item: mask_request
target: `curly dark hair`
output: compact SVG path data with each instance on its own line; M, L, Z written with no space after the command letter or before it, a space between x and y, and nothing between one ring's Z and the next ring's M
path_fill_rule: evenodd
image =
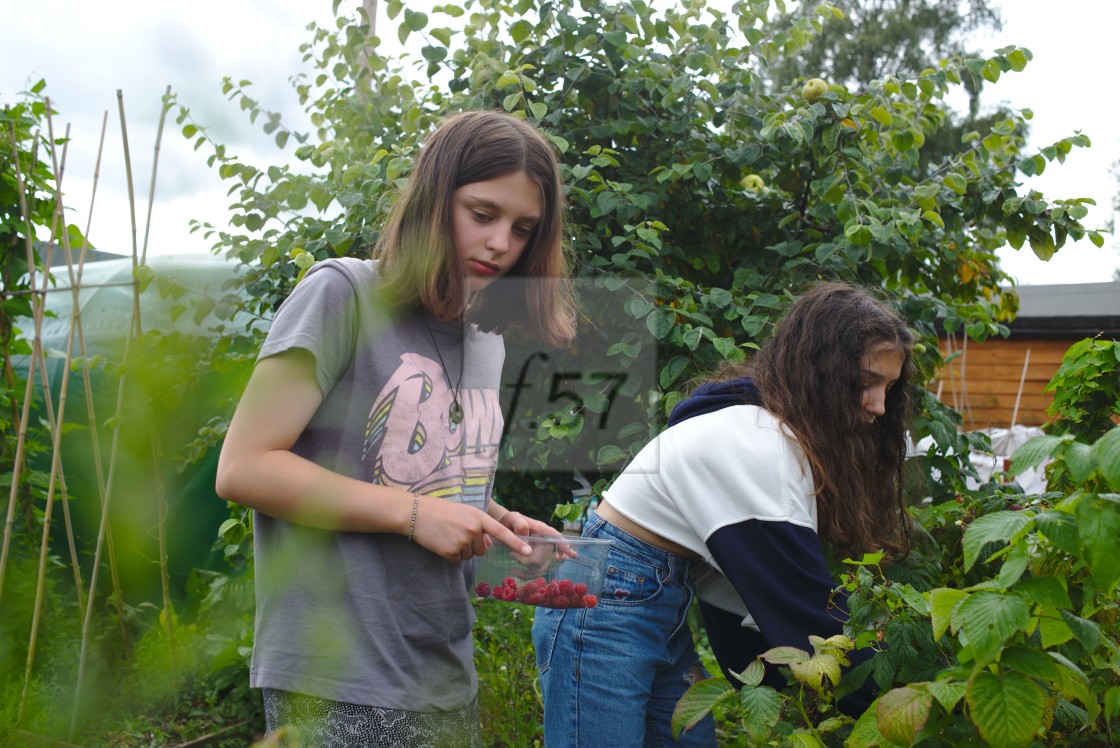
M802 294L775 326L772 336L748 363L729 373L750 375L760 391L763 406L780 419L796 439L808 459L817 491L819 535L839 551L855 555L883 548L892 558L904 557L910 550L911 525L902 492L910 406L911 357L914 337L900 316L871 290L839 282L821 282ZM861 403L863 359L883 344L904 353L899 379L886 393L885 414L869 425Z

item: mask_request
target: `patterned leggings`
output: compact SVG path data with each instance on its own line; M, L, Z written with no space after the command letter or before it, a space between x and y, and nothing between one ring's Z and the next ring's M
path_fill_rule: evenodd
M263 695L267 729L270 736L281 727L287 728L278 745L292 748L481 748L479 708L477 698L461 710L450 712L414 712L338 702L286 691L264 688Z

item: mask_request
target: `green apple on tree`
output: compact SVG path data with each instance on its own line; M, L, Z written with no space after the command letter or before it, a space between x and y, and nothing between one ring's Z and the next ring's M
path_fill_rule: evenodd
M741 179L740 184L745 190L755 192L760 192L764 190L766 186L765 182L762 177L756 174L748 174Z
M804 85L801 91L802 97L810 102L814 102L824 93L828 90L828 85L823 79L814 77L808 80Z

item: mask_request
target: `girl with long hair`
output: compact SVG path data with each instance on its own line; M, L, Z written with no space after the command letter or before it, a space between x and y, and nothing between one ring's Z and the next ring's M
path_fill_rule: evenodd
M728 367L675 407L666 430L646 446L604 493L582 534L614 539L598 607L573 610L537 610L533 630L545 707L545 743L572 748L610 743L618 746L715 745L714 724L710 716L675 740L671 728L673 709L690 684L706 676L694 648L686 613L696 597L714 655L729 679L763 652L778 645L810 649L808 636L840 634L846 612L828 567L822 542L847 555L883 549L898 557L908 552L910 523L901 492L913 337L898 314L868 291L842 283L818 283L798 299L776 326L772 336L746 365ZM871 699L870 686L840 702L845 711L860 711Z
M222 447L217 474L218 495L253 509L257 606L250 686L262 688L268 730L293 725L302 744L321 746L480 746L477 682L473 661L472 561L497 540L518 553L530 550L516 535L555 532L545 524L501 507L491 496L503 420L497 396L504 355L502 331L516 324L549 345L567 345L575 332L563 230L564 202L553 145L535 127L502 112L468 111L447 118L424 143L370 260L338 258L315 265L278 310Z

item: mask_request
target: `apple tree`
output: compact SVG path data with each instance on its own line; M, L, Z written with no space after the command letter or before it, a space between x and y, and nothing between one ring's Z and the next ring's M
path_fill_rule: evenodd
M652 376L632 376L619 393L583 381L580 393L541 383L541 390L570 392L556 413L536 413L529 426L506 434L504 457L527 469L506 473L520 496L565 496L571 479L558 465L583 464L591 481L609 476L651 433L644 412L593 440L589 433L623 402L656 402L653 429L691 381L726 360L742 360L762 336L786 292L814 278L849 279L885 289L928 342L919 364L928 377L939 363L934 323L980 338L1004 332L1017 307L994 251L1008 242L1047 259L1070 237L1102 238L1081 224L1087 199L1053 199L1021 187L1020 177L1040 172L1090 141L1077 133L1035 152L1024 151L1028 109L1012 112L928 163L927 143L952 114L946 98L969 79L993 83L1028 66L1031 52L1011 46L984 57L952 55L908 76L826 83L825 90L803 94L804 83L822 72L807 68L783 85L770 85L774 69L790 70L839 10L826 5L809 15L786 16L784 27L767 21L768 1L742 0L727 13L700 0L661 12L644 2L483 0L434 7L429 15L392 0L379 32L396 34L408 51L394 59L384 56L363 12L328 27L313 26L304 51L312 70L292 80L313 129L301 133L253 97L250 82L226 80L225 92L284 147L295 146L291 163L250 165L214 142L209 159L230 185L232 216L229 227L196 226L214 238L214 250L251 265L248 288L255 313L268 314L310 264L328 256L365 253L421 139L445 112L470 107L501 108L533 121L549 132L563 158L578 279L588 289L642 288L627 295L622 331L604 326L606 371L624 372L644 357L655 362ZM933 430L942 450L968 451L952 419L927 393L917 436ZM210 136L177 101L182 133L203 145ZM592 310L591 319L619 317Z

